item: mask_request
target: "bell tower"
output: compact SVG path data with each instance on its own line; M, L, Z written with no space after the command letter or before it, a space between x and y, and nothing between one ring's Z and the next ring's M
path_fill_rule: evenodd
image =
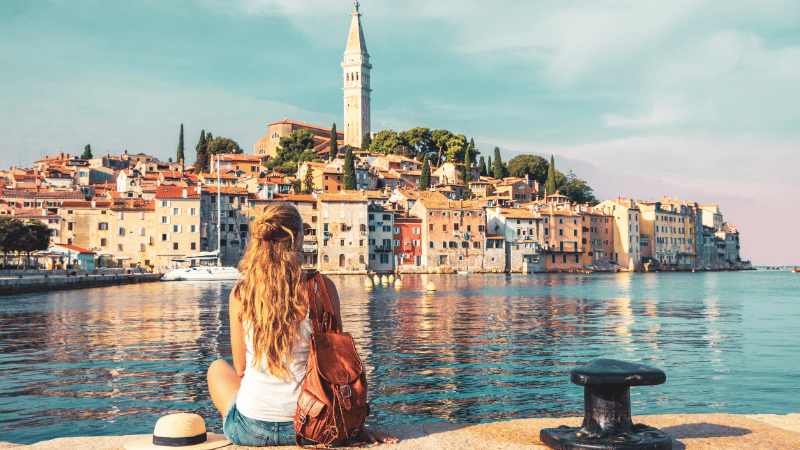
M372 67L369 63L369 59L360 22L359 2L355 1L355 12L351 14L352 18L347 45L344 54L344 60L342 64L344 80L344 143L360 149L363 134L370 131L370 71Z

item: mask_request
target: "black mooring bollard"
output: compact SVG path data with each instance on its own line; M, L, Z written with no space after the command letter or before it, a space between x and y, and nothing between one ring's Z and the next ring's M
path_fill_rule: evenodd
M672 450L672 441L669 435L655 428L642 424L633 424L631 419L630 386L651 385L658 385L665 382L666 376L663 371L648 366L609 359L597 359L582 367L574 369L571 373L571 382L584 387L585 416L581 427L568 427L563 425L556 428L541 429L540 440L549 447L558 450L586 449L601 450Z

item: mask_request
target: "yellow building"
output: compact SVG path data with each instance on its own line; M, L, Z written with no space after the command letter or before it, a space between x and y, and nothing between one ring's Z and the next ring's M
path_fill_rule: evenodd
M195 187L160 186L156 189L154 214L155 218L154 254L155 266L166 267L177 265L172 260L176 258L182 258L200 251L200 228L201 198L200 187Z
M642 241L640 218L641 213L634 200L619 198L612 200L605 200L595 207L611 217L612 223L614 257L623 270L637 271L641 266L642 260L642 248L647 249L649 253L650 240Z
M108 253L109 225L109 209L111 202L93 200L91 201L64 201L58 208L58 213L62 218L61 243L78 246L101 254Z
M109 222L108 241L108 253L117 267L145 267L155 263L155 201L140 199L123 199L116 200L110 205L108 215Z
M339 193L340 194L321 194L317 196L320 215L321 227L319 258L319 270L357 270L362 271L367 269L369 249L368 244L368 221L367 212L368 200L364 195Z

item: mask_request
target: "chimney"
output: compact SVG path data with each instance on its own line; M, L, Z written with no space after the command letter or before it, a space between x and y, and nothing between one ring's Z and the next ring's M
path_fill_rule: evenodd
M47 216L47 210L43 209L42 210L42 216Z
M96 202L97 201L93 200L92 199L91 204L92 209L95 209L96 207Z
M183 189L182 192L182 196L183 198L187 198L187 193L188 195L187 189Z

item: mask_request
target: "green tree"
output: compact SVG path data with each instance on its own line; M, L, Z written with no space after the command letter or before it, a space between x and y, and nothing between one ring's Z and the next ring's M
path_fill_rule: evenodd
M351 146L347 145L346 147L343 171L344 173L344 190L356 190L356 177L354 163L354 158Z
M467 150L469 145L464 135L460 134L458 135L452 135L446 144L445 158L446 162L453 163L464 160L464 154Z
M423 127L416 127L409 130L399 133L400 140L406 145L410 147L411 153L410 157L422 160L425 154L426 155L430 156L436 153L436 148L432 140L430 129Z
M500 151L498 147L496 147L494 153L495 158L494 161L493 173L493 177L498 180L503 178L503 166L500 154Z
M362 138L361 145L361 151L369 151L372 142L372 138L370 132L365 132Z
M493 169L492 160L490 156L488 156L487 159L487 176L493 176Z
M433 145L437 150L437 154L435 164L437 167L441 165L443 154L446 151L448 142L454 136L451 132L447 130L443 130L435 130L431 132L431 137Z
M27 269L29 265L30 253L42 250L46 250L49 246L50 236L50 229L43 223L37 220L34 220L23 226L23 231L17 244L17 251L26 255L25 262L25 268Z
M17 245L20 241L24 232L24 228L21 221L5 217L0 217L0 251L2 251L4 256L4 267L7 266L7 257L8 253L17 251L18 247Z
M542 156L528 155L519 155L508 162L508 169L511 176L523 178L526 174L532 179L541 184L545 183L548 175L549 165L547 161Z
M180 132L179 141L177 152L177 161L182 163L185 158L184 151L184 131L183 124L181 124Z
M483 156L481 156L479 162L478 168L480 176L487 176L487 168L485 160Z
M471 164L470 152L466 150L465 154L464 165L462 172L462 178L465 188L469 190L469 184L472 180L471 179Z
M381 130L372 141L370 146L369 153L373 154L377 153L382 154L394 154L397 146L401 144L401 140L396 132L389 130Z
M593 189L583 180L581 180L576 177L572 178L568 181L566 175L564 179L566 183L558 188L561 193L569 198L571 202L582 204L588 204L591 206L597 205L598 201L593 193Z
M302 193L308 195L312 194L315 190L313 180L313 170L309 167L306 173L304 180L305 187L303 188Z
M554 161L553 155L551 155L550 163L548 168L548 172L547 179L545 184L545 188L547 195L552 195L556 192L557 188Z
M296 174L299 162L310 161L321 161L317 155L312 151L314 142L314 137L309 131L304 129L294 131L288 136L281 137L276 151L276 157L266 163L265 166L271 169L278 166L280 167L280 171L285 174Z
M84 152L81 157L81 159L88 160L88 159L92 159L93 157L90 145L88 143L85 147Z
M220 154L242 154L243 151L236 142L230 139L221 137L219 137L206 141L206 151L209 157Z
M206 146L206 138L205 131L201 129L201 135L197 145L196 146L196 158L194 174L198 174L203 173L207 171L209 162L208 157Z
M339 151L338 150L338 135L335 122L332 126L330 135L329 144L329 161L333 161L337 159Z
M423 161L421 172L419 187L420 190L426 191L430 188L431 178L431 174L428 155L425 155Z

